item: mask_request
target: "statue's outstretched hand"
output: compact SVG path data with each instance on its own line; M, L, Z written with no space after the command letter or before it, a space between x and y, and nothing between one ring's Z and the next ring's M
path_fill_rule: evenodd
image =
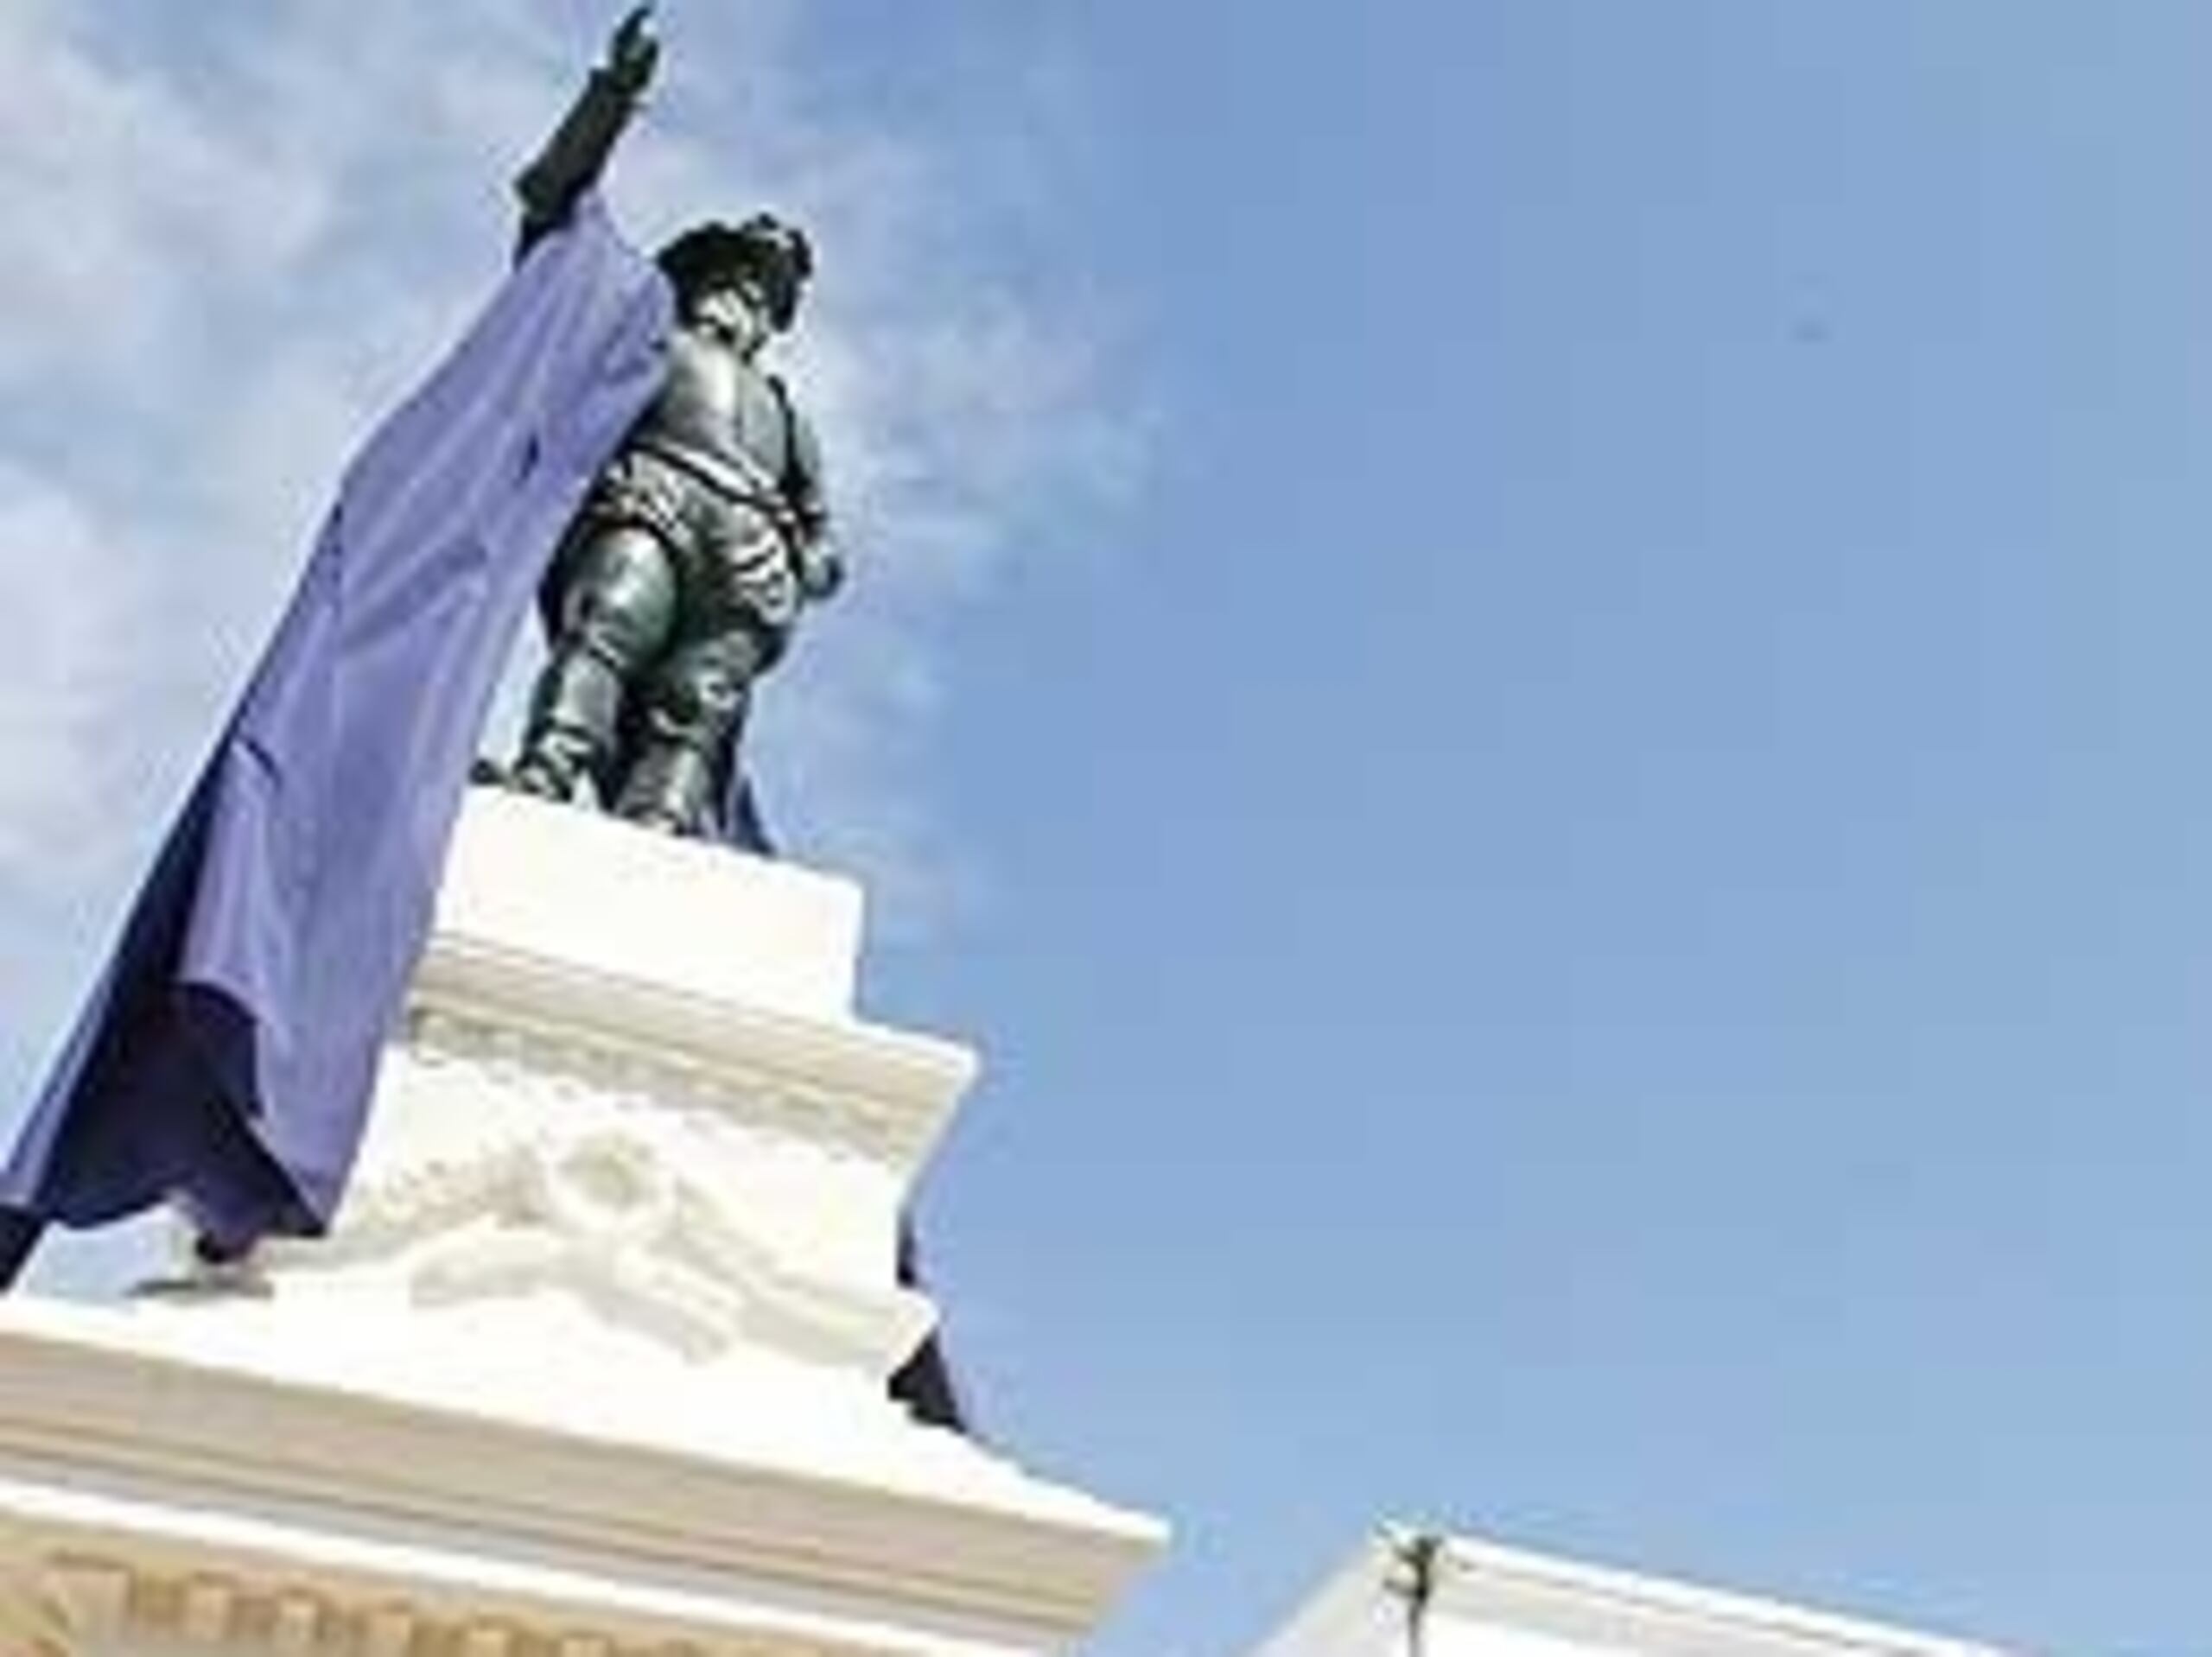
M640 4L627 13L611 38L607 48L606 73L626 92L634 96L643 92L653 76L660 52L660 42L651 29L651 4Z

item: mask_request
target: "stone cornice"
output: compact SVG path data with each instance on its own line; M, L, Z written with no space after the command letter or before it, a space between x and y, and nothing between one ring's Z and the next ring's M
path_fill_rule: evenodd
M801 1017L696 996L633 978L600 973L474 941L435 936L415 981L404 1040L429 1059L448 1053L506 1055L514 1062L601 1085L630 1080L650 1090L749 1114L811 1114L843 1131L847 1141L912 1172L925 1161L978 1068L973 1051L955 1044L861 1022Z
M1648 1657L2005 1657L1994 1648L1741 1595L1542 1556L1472 1539L1451 1539L1440 1553L1432 1615L1534 1630Z
M158 1348L159 1337L111 1313L18 1301L0 1309L0 1501L16 1526L35 1525L52 1547L85 1547L117 1524L135 1529L131 1556L154 1569L188 1572L252 1557L270 1572L344 1584L346 1596L390 1592L446 1571L479 1608L527 1589L542 1612L570 1587L605 1604L741 1603L819 1621L883 1619L982 1647L1058 1645L1087 1629L1125 1578L1158 1548L1155 1525L1026 1476L950 1435L912 1430L846 1453L842 1468L802 1423L784 1419L762 1431L760 1457L709 1456L614 1432L592 1436L250 1373Z

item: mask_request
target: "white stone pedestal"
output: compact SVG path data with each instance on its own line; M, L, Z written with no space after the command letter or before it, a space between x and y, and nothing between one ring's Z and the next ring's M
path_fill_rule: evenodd
M330 1239L265 1251L245 1288L142 1296L118 1308L10 1300L0 1312L0 1652L94 1657L785 1657L871 1653L1002 1657L1059 1649L1085 1632L1162 1539L1157 1524L1033 1478L957 1435L914 1424L883 1387L934 1324L934 1307L894 1281L898 1211L975 1067L963 1048L864 1022L851 1006L861 900L851 884L503 795L477 794L466 810L404 1034L389 1050L362 1166Z

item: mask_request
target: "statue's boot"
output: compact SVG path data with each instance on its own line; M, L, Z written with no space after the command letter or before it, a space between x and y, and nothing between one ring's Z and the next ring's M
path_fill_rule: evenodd
M554 573L556 628L550 660L537 682L519 755L507 775L512 787L551 799L570 801L587 777L603 789L620 744L625 692L665 642L677 604L675 576L664 549L649 532L626 525L596 532L565 557Z
M619 816L671 834L714 838L721 828L722 787L749 702L749 685L763 657L762 647L748 626L734 625L683 642L671 651L652 684L637 724L636 743L613 809Z
M613 749L620 711L622 676L620 668L580 642L577 648L557 649L537 680L520 751L506 776L509 784L521 791L556 801L572 801L584 778L599 775Z
M645 747L632 761L614 809L621 818L665 833L697 838L710 835L719 817L719 768L709 756L685 744L656 741Z

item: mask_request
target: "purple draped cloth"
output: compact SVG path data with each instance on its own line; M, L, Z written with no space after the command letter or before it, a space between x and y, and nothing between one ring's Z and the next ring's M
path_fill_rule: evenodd
M265 1234L318 1234L331 1220L360 1141L379 1053L425 940L439 874L489 700L553 551L594 477L658 387L673 296L653 263L622 242L594 199L519 263L457 348L376 432L348 467L296 593L136 900L124 933L0 1178L0 1273L12 1277L44 1222L92 1225L172 1200L216 1246L235 1249Z

